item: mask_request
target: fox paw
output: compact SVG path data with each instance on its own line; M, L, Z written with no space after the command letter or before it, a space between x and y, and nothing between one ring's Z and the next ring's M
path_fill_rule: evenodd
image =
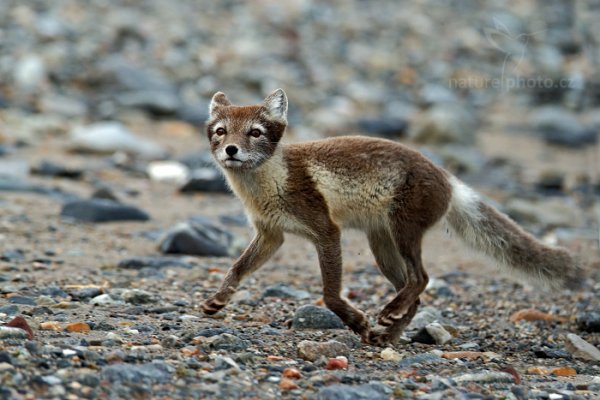
M218 301L215 297L211 297L202 303L201 307L204 313L208 315L213 315L220 311L221 309L225 307L226 303Z
M364 343L380 347L385 347L396 342L394 335L386 330L371 330L367 335L362 338Z

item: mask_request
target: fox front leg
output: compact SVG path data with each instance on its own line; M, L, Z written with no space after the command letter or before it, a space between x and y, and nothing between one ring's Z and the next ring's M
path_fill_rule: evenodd
M243 278L260 268L275 252L282 244L284 239L283 232L271 229L269 230L261 227L257 227L257 232L254 238L244 252L228 271L220 287L215 294L206 299L201 306L204 313L211 315L216 313L224 307L229 301Z

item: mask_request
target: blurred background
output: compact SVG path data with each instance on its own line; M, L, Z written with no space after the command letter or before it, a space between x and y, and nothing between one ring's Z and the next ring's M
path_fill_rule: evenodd
M502 190L498 198L515 219L528 223L537 234L559 227L581 228L586 238L597 237L595 202L599 189L600 72L600 1L536 0L375 1L343 0L237 1L77 0L3 0L0 5L0 155L0 174L27 179L31 174L55 176L61 170L76 169L101 180L94 172L115 165L145 178L185 182L198 164L189 161L207 148L202 132L209 99L215 91L224 91L237 104L256 103L277 87L285 88L290 100L289 141L298 141L336 135L365 134L407 142L482 190ZM174 163L151 164L156 159L170 160Z

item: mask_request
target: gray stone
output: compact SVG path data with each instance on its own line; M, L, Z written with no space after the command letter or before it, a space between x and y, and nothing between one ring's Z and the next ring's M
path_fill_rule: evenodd
M159 361L139 365L123 364L110 365L103 368L101 372L102 377L112 383L131 384L141 384L139 383L149 384L166 383L170 381L174 372L174 368L165 362Z
M577 335L576 334L568 333L566 337L565 347L572 355L575 358L594 361L600 361L600 350Z
M82 177L83 171L79 169L71 168L64 166L54 162L45 160L36 166L31 169L32 174L43 176L56 177L66 178L71 179L78 179Z
M88 111L87 105L82 101L73 97L69 97L55 93L49 93L44 95L40 98L39 105L41 112L53 114L59 114L63 116L72 118L75 117L82 117L86 115Z
M312 305L304 305L297 309L292 322L292 327L296 329L344 329L345 325L339 317L329 309Z
M357 123L358 128L363 132L367 134L389 138L397 138L405 135L409 126L408 120L399 118L388 118L383 116L378 118L363 118L358 120Z
M122 305L126 303L121 299L117 297L113 296L109 294L101 294L101 295L94 297L90 302L91 305Z
M180 187L179 191L183 193L199 192L218 193L230 193L230 189L221 173L214 168L205 167L192 170L191 174L187 182Z
M560 107L554 106L547 106L540 109L533 114L532 118L532 122L535 128L539 131L546 142L553 144L576 148L592 144L597 142L598 136L597 132L593 129L587 128L580 123L576 115Z
M14 65L13 79L19 89L26 91L33 91L40 88L47 79L47 75L46 66L43 59L38 54L24 54Z
M442 318L441 313L433 307L423 307L415 316L409 325L408 324L407 330L416 330L421 329L433 322Z
M355 386L340 384L331 385L320 389L316 396L316 399L321 400L387 400L391 398L393 391L390 387L382 383L373 382L371 383Z
M434 341L438 345L442 345L450 341L454 337L440 324L435 322L426 326L425 328Z
M149 90L142 90L122 93L116 96L116 100L119 105L125 107L138 108L146 110L154 114L163 115L174 114L177 110L181 102L175 92L168 90Z
M592 332L596 333L600 332L600 312L595 311L588 312L582 313L577 316L577 323L579 329L587 332Z
M159 145L149 140L136 136L123 125L117 122L99 122L86 126L78 127L72 130L70 136L70 145L72 149L77 151L104 154L109 154L120 151L134 154L142 158L153 159L162 158L166 156L166 151Z
M319 342L304 340L299 343L297 348L298 350L298 355L303 359L310 361L315 361L322 357L331 358L339 356L344 356L348 357L350 353L350 349L347 345L335 340L331 340L326 342Z
M4 326L0 326L0 340L9 339L23 339L27 338L28 335L26 331L22 329L18 328L8 327Z
M153 303L157 301L156 296L149 292L139 289L129 289L122 291L121 296L125 302L132 304L144 304Z
M306 291L302 290L298 290L288 286L287 284L280 283L267 287L264 291L262 297L276 297L286 299L296 299L301 300L310 298L310 294Z
M183 254L207 256L225 257L231 255L232 251L233 236L216 225L206 218L198 217L177 225L169 230L163 237L159 246L161 252L165 254Z
M249 345L249 343L232 334L226 333L222 333L215 336L212 336L210 342L211 347L217 350L238 351L246 349Z
M146 221L150 219L149 215L144 211L136 207L105 199L95 199L87 199L70 201L63 205L61 212L61 216L68 217L81 221L88 222L134 221Z
M122 260L118 263L118 268L140 270L144 268L160 269L169 267L192 268L192 265L177 257L151 257L149 256L145 257L141 256L139 257L133 257Z
M425 113L416 125L412 133L413 138L419 143L432 144L439 144L456 143L466 145L471 145L475 144L475 135L476 123L473 117L467 113L464 109L449 105L437 105Z
M483 384L492 383L514 383L514 379L513 375L505 372L489 371L480 371L482 372L469 373L461 375L455 376L452 378L457 384L462 385L469 383L479 383Z
M419 354L415 356L403 358L399 363L399 368L405 368L410 367L415 365L428 364L437 364L441 362L446 362L446 360L442 358L437 354L433 353L422 353L424 354Z

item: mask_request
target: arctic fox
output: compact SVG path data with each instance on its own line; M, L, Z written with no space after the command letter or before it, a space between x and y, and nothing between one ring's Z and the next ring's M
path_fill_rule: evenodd
M512 272L553 289L577 287L582 278L582 270L565 249L546 246L523 230L507 217L482 201L478 194L448 172L432 163L419 153L393 141L356 136L339 137L298 144L279 144L287 125L287 95L279 88L258 105L234 106L221 91L212 97L206 129L212 152L233 191L241 200L255 229L255 237L229 271L217 292L203 303L203 310L208 314L216 313L226 305L243 278L263 265L284 242L284 231L299 235L315 244L321 269L324 303L367 343L382 345L395 342L416 313L420 296L428 282L428 277L421 260L421 246L424 233L442 218L467 244L491 257ZM393 284L397 293L378 315L379 328L372 329L366 316L342 297L342 263L339 232L346 226L364 231L381 272Z

